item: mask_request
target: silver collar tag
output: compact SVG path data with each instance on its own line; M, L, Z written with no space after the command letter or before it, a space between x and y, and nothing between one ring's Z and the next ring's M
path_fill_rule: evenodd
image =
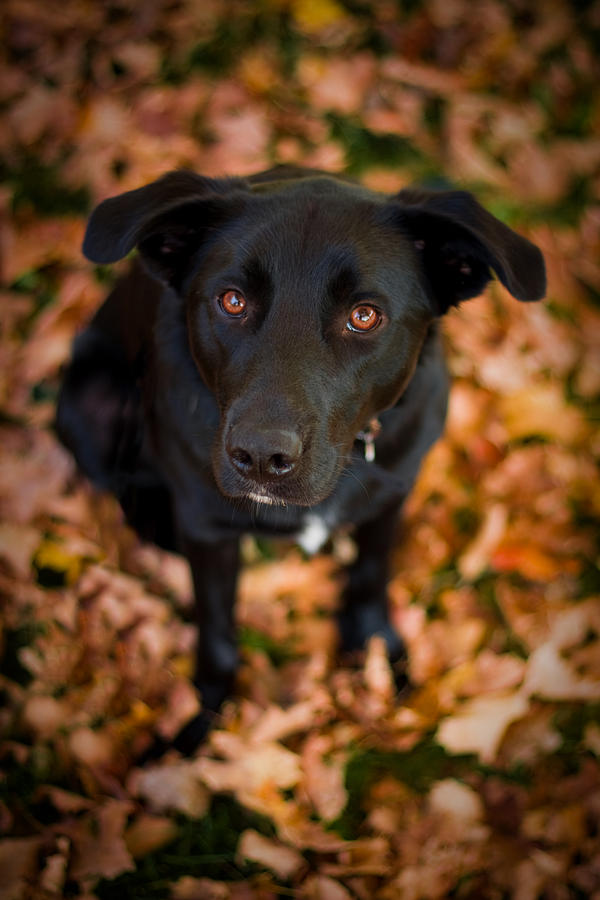
M356 439L364 441L364 450L365 460L370 463L375 461L375 441L381 430L381 424L377 418L373 418L369 422L367 427L356 435Z

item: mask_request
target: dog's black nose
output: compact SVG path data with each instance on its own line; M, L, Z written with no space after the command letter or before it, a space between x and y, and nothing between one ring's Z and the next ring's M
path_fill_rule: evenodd
M246 432L238 428L232 431L227 442L227 451L232 463L239 473L245 477L257 481L271 481L287 475L293 471L301 456L303 448L300 436L292 431L276 429Z

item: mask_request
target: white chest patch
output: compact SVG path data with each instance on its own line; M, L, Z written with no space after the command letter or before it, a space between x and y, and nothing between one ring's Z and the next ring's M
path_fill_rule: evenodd
M318 552L327 541L330 535L330 531L324 521L320 516L313 514L309 514L305 517L302 530L298 533L296 540L305 553L312 555Z

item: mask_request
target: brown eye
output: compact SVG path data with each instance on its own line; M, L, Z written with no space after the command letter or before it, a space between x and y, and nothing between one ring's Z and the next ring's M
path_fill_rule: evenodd
M229 315L235 317L240 317L245 313L247 304L245 298L240 292L233 290L228 290L219 297L219 303L222 309Z
M373 330L381 321L381 313L374 307L367 304L361 304L354 309L351 314L346 326L349 330L362 333Z

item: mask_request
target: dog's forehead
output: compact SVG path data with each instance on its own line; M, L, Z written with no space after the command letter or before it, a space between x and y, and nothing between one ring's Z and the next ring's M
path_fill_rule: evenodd
M269 214L264 217L265 227L274 235L289 236L294 233L299 243L322 245L324 238L359 242L370 228L374 228L377 210L381 207L375 195L363 189L327 178L314 178L286 185L272 193L260 196L260 204Z
M385 253L387 241L384 231L378 224L378 214L382 206L376 196L366 191L325 178L314 178L282 187L270 193L253 198L239 223L239 229L243 234L238 258L260 258L264 268L272 273L281 275L285 272L304 277L309 274L314 282L331 277L344 268L359 271L369 266L371 260Z

